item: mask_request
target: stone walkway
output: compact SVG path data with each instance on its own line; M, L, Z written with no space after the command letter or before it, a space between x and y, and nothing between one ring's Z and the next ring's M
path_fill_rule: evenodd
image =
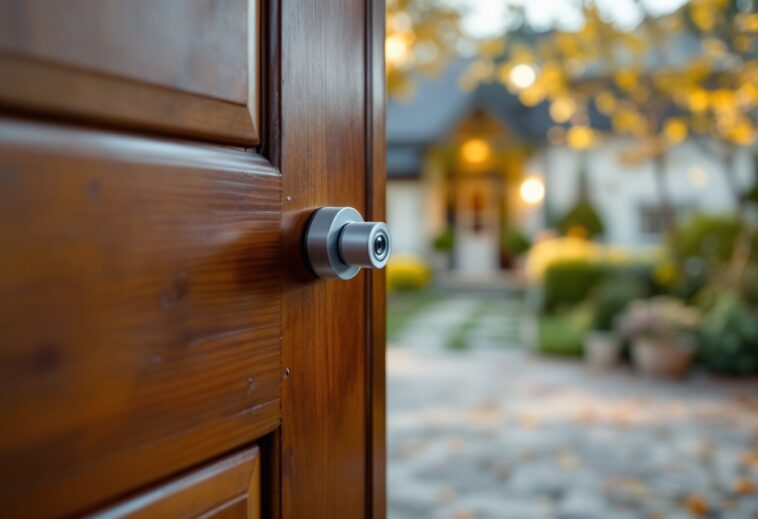
M389 518L443 518L680 519L696 517L743 519L758 517L758 381L719 382L700 375L683 382L651 381L623 368L611 373L590 373L577 361L557 361L534 356L518 347L520 321L517 302L482 300L470 296L459 299L445 299L427 308L395 339L388 352L388 476Z

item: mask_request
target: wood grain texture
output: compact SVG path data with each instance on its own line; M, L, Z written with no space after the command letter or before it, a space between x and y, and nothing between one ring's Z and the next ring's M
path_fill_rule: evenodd
M49 517L76 512L245 444L277 428L279 421L281 310L280 241L281 178L266 161L251 153L222 147L185 144L3 120L0 125L0 346L0 501L8 517Z
M311 518L357 518L366 516L367 443L366 342L366 272L349 281L314 281L305 267L301 237L312 210L321 206L351 206L366 214L366 148L365 2L350 0L305 0L281 2L281 136L280 149L283 189L283 243L287 272L282 303L282 327L285 332L282 347L282 367L290 372L282 384L281 464L282 468L282 517L286 519Z
M92 519L167 519L186 518L221 519L260 519L261 500L260 489L260 455L258 447L253 447L192 472L187 475L130 498L119 504L96 513L88 517Z
M29 111L178 134L244 144L255 144L259 141L258 122L258 63L259 59L258 0L133 0L126 2L119 0L69 0L8 0L0 4L0 104L16 110Z
M367 385L369 417L367 445L368 449L367 462L369 466L367 484L368 503L366 517L385 518L387 514L386 503L386 346L386 275L384 270L373 270L367 278L368 333L367 342ZM367 185L367 218L373 221L386 221L386 183L385 80L384 45L385 33L385 0L370 0L367 12L367 87L367 159L366 163Z

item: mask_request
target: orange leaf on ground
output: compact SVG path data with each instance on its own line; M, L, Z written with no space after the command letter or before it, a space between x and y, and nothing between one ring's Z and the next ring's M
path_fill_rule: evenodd
M684 502L684 506L690 514L697 516L704 516L708 513L710 508L708 503L704 497L697 495L691 495L686 498Z
M742 464L746 466L758 466L758 451L748 451L743 454L741 460Z
M734 485L734 491L736 494L743 495L752 494L756 489L756 485L754 481L748 478L742 477L737 480Z

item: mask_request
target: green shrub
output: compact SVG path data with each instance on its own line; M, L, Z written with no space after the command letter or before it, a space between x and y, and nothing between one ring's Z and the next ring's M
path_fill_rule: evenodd
M753 204L758 204L758 179L756 179L751 186L743 195L744 200L748 203ZM758 160L757 158L753 160Z
M739 374L758 373L758 307L749 306L737 293L727 292L720 295L704 319L701 327L700 356L701 361L710 369L717 372Z
M702 298L703 293L713 289L712 285L728 266L741 232L741 223L735 215L719 215L697 214L689 218L668 237L667 244L672 258L680 258L678 262L672 263L673 267L670 277L669 289L671 293L690 301ZM747 272L743 284L743 295L752 301L756 292L755 272ZM753 253L749 262L748 271L758 265L758 233L754 233L752 247Z
M584 337L589 328L591 317L591 312L587 308L581 307L571 311L553 315L541 315L538 320L538 327L537 348L540 352L549 354L571 356L582 356L584 347Z
M696 214L689 218L673 232L669 239L669 245L677 255L692 265L697 261L701 261L704 267L724 263L729 260L735 245L740 228L739 220L733 215L718 215Z
M599 214L591 203L587 201L581 201L566 213L558 222L558 228L564 236L574 229L579 228L583 229L589 239L590 238L602 235L604 231L604 225Z
M606 331L612 331L618 316L622 314L630 302L645 296L646 292L643 286L631 279L620 278L613 276L608 276L597 288L593 295L591 303L593 311L591 327L595 330Z
M447 228L434 237L432 242L432 246L435 251L442 252L448 252L452 250L454 245L454 232L451 228Z
M550 312L563 308L570 308L586 300L603 277L604 269L600 264L584 260L566 260L553 263L548 267L545 273L543 289L543 309Z
M519 256L527 251L531 246L531 242L525 235L523 232L516 228L508 228L503 235L502 244L502 249L509 257L514 258Z

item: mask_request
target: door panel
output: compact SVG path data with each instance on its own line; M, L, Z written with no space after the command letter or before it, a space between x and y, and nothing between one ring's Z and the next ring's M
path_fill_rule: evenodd
M125 2L118 0L9 0L0 3L0 63L7 74L0 83L0 102L13 107L97 119L110 123L249 144L258 143L258 61L259 43L257 25L259 0L132 0Z
M197 470L188 475L126 500L119 504L90 516L90 519L163 519L197 518L208 519L259 519L261 509L260 482L260 457L258 448L254 447L247 450Z
M9 517L47 515L42 511L74 512L92 503L167 475L248 442L275 429L279 421L280 344L280 176L267 163L252 153L218 147L181 144L5 120L0 125L0 244L0 410L0 502Z
M383 2L368 0L260 0L159 0L10 1L0 4L0 344L0 507L8 517L65 517L100 510L106 516L256 517L252 496L260 488L260 505L269 517L282 519L384 517L384 280L382 273L363 273L349 281L319 281L308 268L302 238L309 217L318 206L352 205L370 220L383 217ZM265 447L259 488L247 468L199 469L253 443ZM255 74L258 42L252 19L259 13L263 39L261 77ZM250 122L259 81L262 85L261 124ZM231 146L257 144L260 153ZM147 135L157 132L173 134L173 140Z
M372 390L369 359L375 345L369 336L369 275L364 271L350 281L314 281L306 276L300 261L301 237L312 210L320 206L352 206L368 217L369 179L373 178L372 139L366 128L371 125L368 108L372 93L367 89L369 40L366 25L371 19L371 3L352 0L302 0L282 3L281 22L281 165L283 186L284 252L290 263L284 287L282 326L285 331L281 365L291 373L282 386L282 516L291 519L306 517L355 518L371 515Z

